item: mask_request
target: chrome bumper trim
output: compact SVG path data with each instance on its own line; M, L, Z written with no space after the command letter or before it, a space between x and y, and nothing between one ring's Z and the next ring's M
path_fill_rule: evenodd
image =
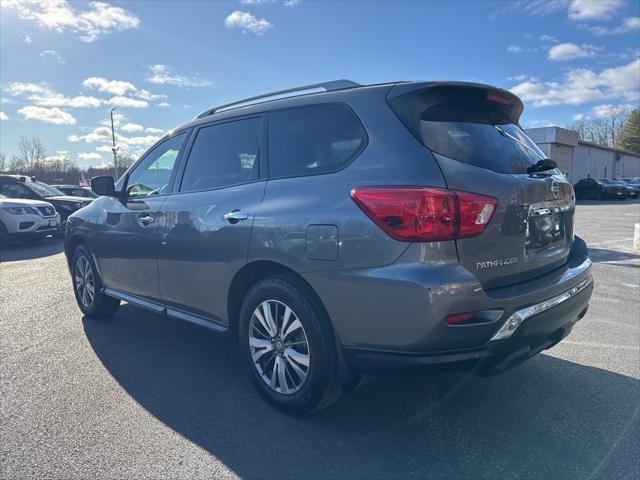
M526 319L556 306L564 302L577 294L591 284L593 280L591 275L577 285L561 294L539 303L521 309L513 313L503 324L490 340L493 341L509 338Z

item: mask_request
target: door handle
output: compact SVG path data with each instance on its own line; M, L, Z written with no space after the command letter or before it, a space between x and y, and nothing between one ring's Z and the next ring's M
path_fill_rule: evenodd
M147 216L139 217L137 220L138 224L143 227L147 227L152 224L155 223L155 218L149 215L145 215Z
M222 218L226 222L231 224L235 224L240 221L247 220L249 217L248 213L238 209L234 209L224 214Z

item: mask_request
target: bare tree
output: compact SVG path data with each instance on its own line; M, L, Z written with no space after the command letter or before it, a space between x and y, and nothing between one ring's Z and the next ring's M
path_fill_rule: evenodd
M0 153L0 172L4 172L6 167L6 157L4 153Z
M36 137L21 137L18 143L18 153L16 159L16 167L19 168L24 169L24 173L31 175L37 175L46 154L46 150L40 139Z
M136 158L130 155L117 155L117 172L121 175L135 162Z
M590 117L579 118L569 127L578 132L581 140L613 147L619 135L630 116L630 109L620 106L611 106L600 110L600 115L594 118Z

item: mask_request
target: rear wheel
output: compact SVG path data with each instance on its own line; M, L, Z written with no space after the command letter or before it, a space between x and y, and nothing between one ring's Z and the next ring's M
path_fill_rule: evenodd
M92 258L87 249L82 246L78 246L74 252L72 263L72 279L75 296L79 307L84 314L90 317L99 318L103 318L113 315L120 305L120 301L108 296L103 293L103 285Z
M338 346L326 313L305 287L287 276L268 278L259 282L247 293L241 309L239 324L239 339L244 359L253 383L267 400L278 409L293 415L300 415L319 410L333 403L342 393L347 376L340 360Z

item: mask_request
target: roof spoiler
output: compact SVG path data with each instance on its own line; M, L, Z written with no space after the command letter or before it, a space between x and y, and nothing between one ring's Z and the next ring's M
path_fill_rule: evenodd
M519 124L519 120L524 108L522 101L514 94L504 89L482 84L462 82L423 82L398 84L391 88L387 96L387 101L396 114L415 136L420 138L419 125L419 120L442 121L465 121L477 123L500 124L512 123Z

